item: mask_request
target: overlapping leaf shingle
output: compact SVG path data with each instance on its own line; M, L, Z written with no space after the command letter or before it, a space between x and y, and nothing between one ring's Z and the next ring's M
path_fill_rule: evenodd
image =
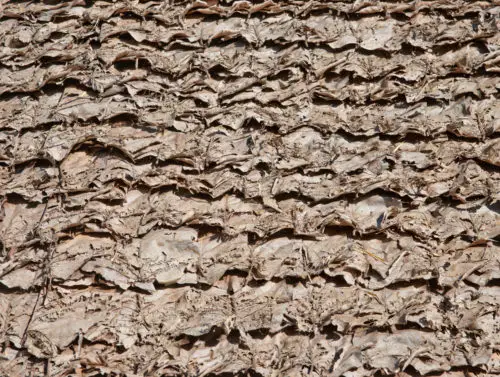
M0 375L19 376L216 376L220 375L297 376L440 375L444 377L500 375L499 233L499 52L500 3L492 1L258 1L75 1L69 2L1 2L0 15Z

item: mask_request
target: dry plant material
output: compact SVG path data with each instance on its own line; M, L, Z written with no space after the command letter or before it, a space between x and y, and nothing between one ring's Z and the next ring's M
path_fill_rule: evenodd
M24 377L171 376L400 376L485 377L500 375L500 3L496 0L240 1L134 0L14 1L0 0L0 376Z

